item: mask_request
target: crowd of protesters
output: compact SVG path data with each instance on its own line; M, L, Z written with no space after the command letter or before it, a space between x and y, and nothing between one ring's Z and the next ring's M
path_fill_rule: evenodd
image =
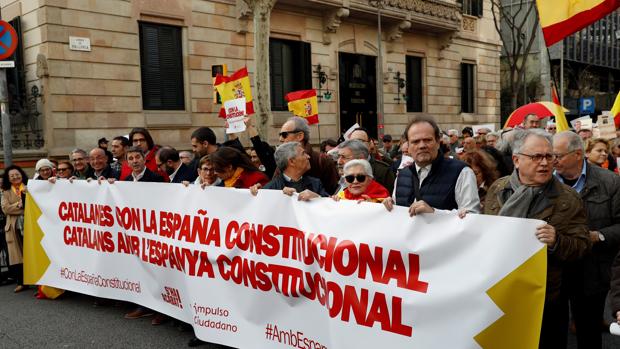
M410 216L452 210L461 217L478 213L503 216L538 219L545 222L534 233L540 242L547 245L548 259L547 284L540 341L540 348L565 348L569 323L569 303L579 348L600 348L606 298L610 293L613 315L620 322L620 179L616 160L620 155L620 141L592 137L592 129L558 132L551 121L543 129L537 116L527 116L520 127L495 132L482 127L474 134L473 128L441 130L432 118L420 116L412 120L396 142L389 134L376 141L365 128L357 128L344 139L323 141L318 152L310 145L310 129L305 119L292 117L282 125L279 135L280 145L275 148L263 141L249 119L246 124L251 147L246 149L236 135L231 135L226 142L218 143L214 131L207 127L197 128L190 137L192 152L178 151L172 147L157 145L147 128L135 128L126 136L113 137L108 151L109 140L103 138L90 150L74 149L67 160L42 159L36 162L34 180L46 180L52 183L62 180L165 182L188 186L216 186L249 190L255 197L265 190L278 190L301 201L308 201L323 197L381 204L390 212L395 205L407 207ZM18 284L14 292L24 291L22 265L25 194L28 176L18 165L5 168L1 183L4 230L3 249L7 255L11 278ZM138 306L124 317L131 319L154 315L152 325L158 325L168 320L165 316ZM204 343L195 338L189 344L195 346Z

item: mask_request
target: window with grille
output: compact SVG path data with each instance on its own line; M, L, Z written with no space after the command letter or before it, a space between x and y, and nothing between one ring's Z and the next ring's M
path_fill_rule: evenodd
M312 89L312 79L311 52L309 43L299 41L276 39L270 39L270 70L271 102L271 109L275 111L284 111L288 110L287 103L284 98L287 93L299 90Z
M141 22L139 26L140 34L140 49L142 88L143 110L185 110L182 53L182 36L181 27Z
M461 113L475 113L475 64L461 63Z

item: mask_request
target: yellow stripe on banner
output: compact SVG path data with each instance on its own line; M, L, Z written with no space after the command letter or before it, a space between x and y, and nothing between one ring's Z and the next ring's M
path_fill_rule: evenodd
M538 348L545 296L546 278L547 248L544 247L486 292L489 296L505 314L474 338L483 349L513 349Z
M44 234L38 224L38 220L42 213L34 200L27 194L25 207L24 218L24 284L37 284L46 271L50 264L50 261L41 244Z
M605 2L607 0L537 0L537 4L539 13L541 27L546 27L569 19L577 14L591 9Z

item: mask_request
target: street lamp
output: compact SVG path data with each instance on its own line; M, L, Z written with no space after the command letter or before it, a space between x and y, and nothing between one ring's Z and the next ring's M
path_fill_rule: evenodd
M382 36L381 15L381 11L385 5L385 0L369 0L369 4L377 8L377 55L376 74L377 78L376 82L377 96L377 112L378 134L378 138L381 139L384 133L384 114L383 91L383 82L382 59Z

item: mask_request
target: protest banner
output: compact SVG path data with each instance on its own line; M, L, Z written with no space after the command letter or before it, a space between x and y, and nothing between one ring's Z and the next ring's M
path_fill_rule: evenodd
M26 283L47 285L82 293L136 303L191 324L200 339L239 348L509 348L536 348L538 341L545 293L546 247L537 241L533 233L540 221L471 214L462 219L451 213L426 214L411 218L403 206L388 212L379 204L324 199L302 202L279 191L261 190L255 198L247 190L152 183L49 182L32 180L28 185L29 197L26 205L25 270Z
M224 107L226 111L226 134L239 133L245 131L246 127L244 120L246 113L246 98L239 98L237 99L229 100L224 102Z

